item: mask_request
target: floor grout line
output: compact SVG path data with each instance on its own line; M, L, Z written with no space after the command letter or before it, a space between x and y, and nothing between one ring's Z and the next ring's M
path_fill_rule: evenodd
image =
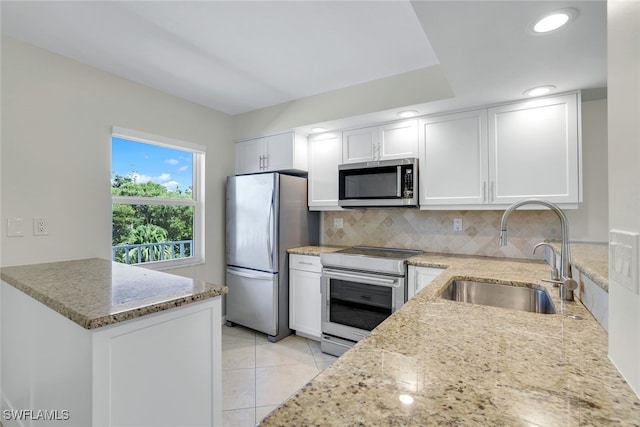
M253 366L246 368L237 368L225 370L223 365L223 371L230 372L230 371L253 370L253 407L249 406L241 408L235 408L222 411L228 414L234 411L247 411L253 409L253 421L252 426L254 426L262 420L258 413L262 408L274 408L279 406L285 401L272 405L262 405L258 406L258 399L257 390L260 384L258 384L258 369L280 369L284 367L303 366L316 370L311 379L320 374L332 359L325 359L320 352L314 351L314 344L311 339L293 334L291 340L303 340L304 347L294 342L293 347L284 346L286 352L302 352L307 361L300 363L288 363L262 366L258 366L258 345L263 345L267 344L276 346L279 344L265 342L258 343L259 339L257 332L244 328L243 330L252 335L246 337L247 343L252 343L254 349L248 351L253 351ZM230 339L231 342L227 342L227 348L232 348L237 344L236 340L241 343L245 338L241 337L245 333L239 329L233 334L237 333L236 337ZM251 417L250 413L245 412L244 419L247 423ZM224 424L230 427L242 427L242 424ZM310 380L305 378L305 381L298 387L304 387ZM242 418L242 412L235 413ZM311 356L313 364L311 362L307 355ZM268 413L265 409L264 416ZM289 358L291 355L283 356Z

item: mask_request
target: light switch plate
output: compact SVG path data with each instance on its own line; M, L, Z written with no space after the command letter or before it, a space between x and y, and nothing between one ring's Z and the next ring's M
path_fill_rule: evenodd
M635 294L640 294L639 284L638 265L639 261L638 254L638 248L639 234L620 230L610 230L609 249L610 275L609 279L614 282L626 288Z
M17 218L9 218L7 221L7 235L10 237L24 237L24 222L23 218Z
M343 218L334 218L334 228L338 229L342 229L344 225L344 223Z

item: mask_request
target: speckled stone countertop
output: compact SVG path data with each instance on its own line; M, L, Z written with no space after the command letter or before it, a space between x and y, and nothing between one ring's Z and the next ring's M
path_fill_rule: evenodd
M291 254L318 256L322 253L339 251L348 247L343 246L321 245L319 246L308 246L289 249L287 252Z
M225 286L216 285L171 274L94 258L90 259L9 267L2 267L0 275L1 279L86 329L93 329L224 294L228 291Z
M557 291L538 279L549 276L549 266L539 261L516 260L435 254L423 254L410 259L410 264L446 268L435 280L344 355L266 418L260 425L267 426L313 425L332 426L430 426L453 425L478 426L594 426L615 425L640 426L640 401L607 357L607 334L580 302L562 302L558 297ZM467 278L545 288L552 298L557 314L537 314L440 299L438 295L451 280ZM579 315L583 320L573 319L565 315Z
M578 269L604 290L608 292L608 242L594 243L572 242L570 246L571 254L571 263L573 267ZM561 246L560 242L553 241L549 242L559 256L561 250Z

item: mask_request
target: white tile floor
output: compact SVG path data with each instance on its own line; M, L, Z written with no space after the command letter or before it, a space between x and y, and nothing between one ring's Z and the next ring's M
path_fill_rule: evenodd
M240 326L232 327L223 326L222 330L223 408L223 426L228 427L236 427L255 426L270 412L333 362L336 358L321 352L319 342L293 335L287 337L276 343L270 343L265 335Z

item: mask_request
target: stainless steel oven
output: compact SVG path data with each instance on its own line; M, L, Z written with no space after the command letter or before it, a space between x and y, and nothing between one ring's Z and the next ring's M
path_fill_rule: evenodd
M369 334L372 330L403 305L406 299L406 259L422 252L418 251L364 247L354 247L342 251L321 254L321 261L323 265L321 283L322 303L321 322L322 334L321 348L323 352L339 356Z

